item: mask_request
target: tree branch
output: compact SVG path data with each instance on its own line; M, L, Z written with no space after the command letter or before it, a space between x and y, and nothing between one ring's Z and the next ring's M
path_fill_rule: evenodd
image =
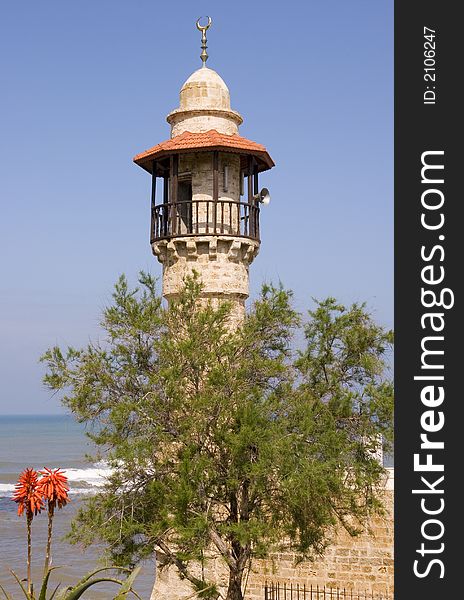
M229 567L233 570L237 570L237 561L233 557L228 549L227 545L217 532L211 527L209 533L211 540L225 560Z
M165 542L161 540L157 540L156 544L176 567L182 576L193 584L198 591L204 588L204 582L193 575L189 572L186 563L181 560L171 551L169 547Z

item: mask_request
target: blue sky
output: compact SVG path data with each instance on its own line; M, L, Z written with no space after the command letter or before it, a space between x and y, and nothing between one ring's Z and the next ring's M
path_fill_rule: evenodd
M0 270L0 413L53 413L61 410L58 400L42 387L38 356L52 344L81 346L99 335L98 323L101 310L110 300L113 283L123 271L133 283L140 268L162 275L148 245L150 176L132 163L133 156L170 136L165 116L178 105L178 94L183 81L200 66L200 36L194 25L198 16L210 14L214 22L208 33L209 67L217 70L229 86L233 108L244 116L241 134L266 146L277 165L260 182L271 190L272 204L262 210L262 248L251 270L252 296L264 281L279 281L294 290L296 306L303 311L314 297L334 296L344 302L365 301L379 322L392 327L393 315L393 0L329 0L266 2L236 0L232 3L181 0L174 3L139 0L60 1L4 3L0 21Z

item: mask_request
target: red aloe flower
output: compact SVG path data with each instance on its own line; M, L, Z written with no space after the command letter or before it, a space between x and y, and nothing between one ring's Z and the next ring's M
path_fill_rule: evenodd
M31 562L31 552L32 548L31 539L31 528L34 515L38 515L44 506L42 497L42 493L39 488L38 474L33 468L26 468L19 476L15 491L12 500L18 503L18 515L21 516L26 510L27 530L27 585L28 593L32 595Z
M54 509L58 504L58 508L64 507L70 500L68 495L69 487L67 483L68 480L63 471L59 469L55 469L43 468L45 469L39 473L43 476L39 479L38 488L41 494L48 503L49 508L51 507Z
M12 500L18 503L18 515L21 516L25 509L28 518L32 519L33 515L37 515L41 511L44 506L42 498L42 493L39 488L38 472L31 468L26 468L20 475L17 482Z
M51 553L52 533L54 513L56 506L60 509L66 505L70 500L68 495L69 487L67 484L68 479L60 469L53 469L45 468L40 473L42 476L39 482L39 489L42 495L45 499L48 505L48 532L44 566L44 578L49 572L49 566L51 562Z

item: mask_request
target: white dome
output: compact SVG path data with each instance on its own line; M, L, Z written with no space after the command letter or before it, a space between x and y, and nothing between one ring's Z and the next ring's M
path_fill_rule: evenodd
M171 126L171 138L186 131L194 133L209 131L213 129L221 133L232 135L238 133L238 127L242 122L242 118L239 113L231 109L229 89L217 72L206 67L201 67L192 74L184 83L180 92L180 105L166 117Z
M193 73L186 81L183 85L180 92L180 110L186 110L211 109L230 110L230 95L228 87L216 71L203 66Z

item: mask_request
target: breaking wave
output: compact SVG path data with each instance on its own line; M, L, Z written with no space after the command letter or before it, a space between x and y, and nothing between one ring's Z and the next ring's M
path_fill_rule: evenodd
M112 470L103 460L87 468L62 468L68 480L70 488L70 494L89 494L96 491L104 485ZM11 497L15 489L15 483L7 482L2 482L0 485L0 497Z

